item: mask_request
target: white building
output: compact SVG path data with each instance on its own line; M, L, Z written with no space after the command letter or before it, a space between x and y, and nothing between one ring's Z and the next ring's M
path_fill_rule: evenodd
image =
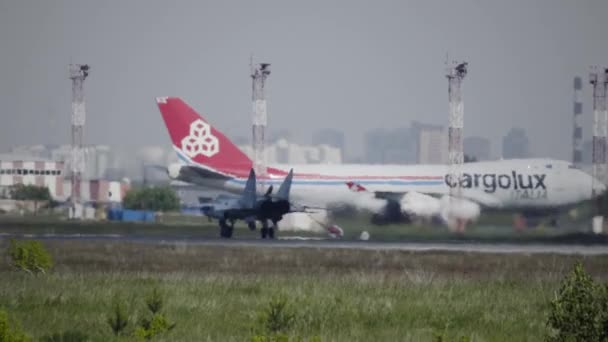
M0 157L0 194L3 197L9 197L10 188L19 184L40 186L48 188L52 199L59 201L67 201L71 195L71 184L69 167L63 161L51 161L47 159L38 158L28 155L2 154ZM91 180L82 180L80 188L81 193L80 198L85 202L121 202L129 187L129 184L125 182L113 182L104 180L95 179Z
M448 138L446 133L442 126L430 125L420 125L418 128L418 140L417 163L420 164L445 164L448 160Z
M65 193L63 184L64 170L64 164L61 162L55 162L42 159L33 158L26 156L0 155L0 192L7 196L10 188L18 184L43 186L48 187L50 194L53 199L61 199L65 198Z
M84 147L85 163L85 169L83 173L83 179L95 179L104 178L106 171L110 165L112 157L110 147L105 145L92 145ZM72 147L69 145L62 145L51 149L50 150L50 157L52 160L61 161L64 163L66 169L66 173L69 173L71 167L70 164L71 153Z
M265 151L267 164L288 164L292 165L305 164L340 164L343 162L341 149L327 145L301 145L289 142L285 139L279 139L273 144L266 145ZM238 147L247 155L252 158L253 154L253 150L251 145L243 145Z
M82 202L111 203L121 203L123 199L130 187L129 182L124 182L101 180L83 180L80 184L80 198ZM66 201L71 194L72 185L70 179L63 179L63 190L66 195L61 200Z

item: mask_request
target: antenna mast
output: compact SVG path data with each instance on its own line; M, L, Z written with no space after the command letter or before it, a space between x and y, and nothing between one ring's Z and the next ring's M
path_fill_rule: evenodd
M596 66L591 68L589 80L593 90L593 149L592 156L593 167L592 171L593 179L592 191L594 196L598 195L599 188L597 183L606 184L607 180L606 148L606 142L608 135L608 114L606 100L608 81L608 68L602 70Z
M85 101L84 82L88 76L90 67L85 64L69 64L69 77L72 82L72 93L71 140L72 144L70 166L71 164L71 203L73 218L78 218L82 217L82 208L80 187L83 173L85 169L85 159L83 145L83 137L86 115Z
M458 222L455 216L454 204L462 198L462 191L460 182L461 176L461 168L464 161L463 144L464 109L461 89L463 81L467 74L468 63L452 61L448 66L446 62L446 77L448 81L449 110L448 127L448 149L449 175L451 182L454 186L450 186L450 206L448 218L448 225L460 231L464 230L464 223Z
M573 109L573 149L572 162L577 166L581 166L582 162L582 141L583 133L581 125L582 107L581 95L582 87L582 81L581 77L577 76L574 79L573 88L574 86Z
M252 125L252 131L253 141L252 139L254 169L258 182L258 191L264 192L264 185L267 173L265 150L265 134L267 123L267 107L265 95L265 83L266 79L270 74L270 63L265 63L253 64L253 56L250 61L252 84L252 102L253 106Z

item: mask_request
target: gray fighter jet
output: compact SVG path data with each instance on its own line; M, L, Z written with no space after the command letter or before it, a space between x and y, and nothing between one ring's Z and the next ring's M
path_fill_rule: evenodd
M281 221L284 215L290 212L304 212L307 208L298 208L290 202L289 197L293 176L293 169L291 169L276 194L272 194L273 188L271 185L264 195L260 196L256 193L256 176L254 170L251 170L241 197L223 195L218 197L212 202L202 207L202 212L211 219L219 220L220 236L224 238L231 238L233 233L234 223L238 220L245 220L251 230L255 230L256 226L255 222L259 220L262 224L261 233L261 237L273 239L278 228L278 222ZM272 223L271 227L268 223Z

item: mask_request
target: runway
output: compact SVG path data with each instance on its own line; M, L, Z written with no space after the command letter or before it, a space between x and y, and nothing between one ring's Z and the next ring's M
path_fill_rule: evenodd
M603 245L523 243L519 244L511 243L494 243L467 241L423 242L390 242L368 241L301 238L293 237L275 240L245 239L194 238L165 236L144 236L109 234L0 234L0 239L19 238L24 239L102 241L107 242L111 241L120 242L166 245L195 246L257 247L272 248L307 248L330 249L360 249L365 250L421 252L432 251L501 254L552 254L575 255L608 255L608 245Z

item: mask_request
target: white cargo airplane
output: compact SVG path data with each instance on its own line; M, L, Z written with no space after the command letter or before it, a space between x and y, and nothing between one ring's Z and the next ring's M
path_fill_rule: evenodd
M458 199L458 206L463 213L463 219L474 219L481 209L513 210L528 213L552 214L592 197L592 177L568 162L549 159L520 159L465 163L462 167L459 179L449 176L447 165L363 165L347 164L325 165L275 165L267 167L267 177L258 176L259 180L268 185L279 185L290 169L294 169L292 188L292 198L299 202L317 206L340 204L361 205L364 194L369 194L367 202L373 202L377 205L397 204L400 210L411 216L445 216L450 188L461 186L462 199ZM178 97L158 97L157 103L169 133L174 148L181 162L169 166L169 174L171 178L195 184L239 193L243 191L252 162L239 148ZM602 185L600 191L606 190Z

